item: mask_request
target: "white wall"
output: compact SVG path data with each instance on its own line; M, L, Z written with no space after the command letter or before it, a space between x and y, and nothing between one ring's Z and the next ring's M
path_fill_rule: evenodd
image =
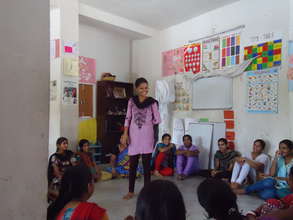
M56 87L57 91L57 95L56 100L54 100L50 101L50 106L49 127L49 152L48 156L49 156L56 152L56 142L57 138L61 136L61 80L61 74L62 76L61 67L61 57L58 58L50 60L50 81L55 81L55 79L57 83ZM50 40L59 39L61 38L61 29L60 24L61 16L60 12L61 12L60 8L54 7L51 6L50 13Z
M79 9L79 0L71 0L69 5L68 0L56 0L60 2L61 16L60 22L61 26L61 40L65 41L74 42L79 42L79 15L78 17ZM68 138L69 142L69 146L72 150L76 150L77 143L79 115L78 104L73 105L61 104L61 131L60 135ZM77 77L66 76L63 74L61 74L61 80L67 80L69 79L73 81L78 82L79 78ZM74 58L78 59L79 54L71 54L70 56ZM70 55L64 55L63 53L63 57L67 57ZM60 67L62 68L62 64Z
M288 121L289 115L289 107L288 103L289 99L286 75L287 67L287 44L289 28L289 0L278 1L272 0L241 0L238 2L213 11L162 31L158 35L146 40L138 40L133 42L133 56L132 65L133 79L137 76L145 76L150 82L152 87L152 95L154 91L155 80L161 79L161 52L171 49L183 46L190 40L199 38L244 24L246 27L242 35L242 43L247 43L248 38L256 35L273 31L283 33L283 60L282 71L280 74L280 85L279 94L280 98L278 114L249 114L245 112L246 92L246 85L244 81L244 77L239 77L234 80L234 109L236 117L236 133L237 137L236 146L239 151L246 151L247 148L251 149L252 141L256 138L262 138L272 145L270 151L274 151L277 147L279 141L284 138L290 138L290 125ZM219 122L223 121L223 111L194 111L186 113L175 113L174 117L181 117L208 118L212 121Z
M116 75L116 81L129 82L130 80L130 67L131 45L131 40L128 38L116 33L85 22L80 21L79 26L79 34L80 40L79 39L80 48L80 56L90 57L96 59L96 64L97 80L100 80L102 72L109 72ZM94 118L96 115L96 86L94 86L94 106Z
M109 72L117 76L116 79L118 81L129 81L130 65L130 39L129 39L118 34L117 33L102 29L84 22L80 22L79 27L79 32L80 38L79 42L80 46L80 56L84 56L96 59L97 65L97 80L99 80L102 72Z
M46 219L46 213L47 203L46 199L47 185L47 180L46 176L47 170L48 141L49 123L49 79L50 75L49 52L49 1L42 1L28 0L24 1L12 0L1 2L0 15L0 27L1 31L0 52L0 97L1 101L0 114L1 119L0 128L1 151L0 156L0 186L1 198L0 213L1 219L21 220L35 220Z

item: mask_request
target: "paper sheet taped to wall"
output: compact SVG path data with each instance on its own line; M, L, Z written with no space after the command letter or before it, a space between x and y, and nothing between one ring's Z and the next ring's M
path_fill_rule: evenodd
M64 75L73 76L78 76L79 74L79 62L77 58L66 57L64 58L63 59L63 73Z

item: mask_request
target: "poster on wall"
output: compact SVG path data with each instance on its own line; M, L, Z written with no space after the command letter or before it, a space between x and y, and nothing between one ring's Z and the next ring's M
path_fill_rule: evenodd
M201 44L197 43L198 44L192 44L185 46L184 51L184 62L185 72L191 72L195 74L200 72L201 70Z
M219 37L215 37L217 38L214 38L203 41L202 46L203 59L202 64L202 71L207 71L216 70L220 68L220 41Z
M75 81L69 80L65 80L63 81L62 100L63 104L77 104L77 95L78 83Z
M279 68L272 68L267 70L251 71L247 72L247 99L248 97L247 104L247 111L251 113L278 113L278 97L279 75Z
M183 63L184 55L184 48L182 47L183 48L179 48L163 52L162 55L162 76L169 76L184 72L184 61Z
M246 70L248 71L255 70L261 70L269 68L281 66L282 46L282 40L280 39L276 40L258 44L250 46L245 47L244 50L244 59L246 60L257 57L252 63Z
M288 87L290 92L293 92L293 41L289 41L288 46L289 63L289 67L287 75L288 79Z
M240 64L240 33L236 33L238 34L233 34L223 37L222 37L221 41L222 47L221 52L222 50L221 58L222 62L221 63L222 68L223 68L235 65Z
M66 57L64 58L63 59L63 73L64 75L73 76L78 76L79 74L79 62L77 58Z
M80 56L79 59L79 82L82 83L95 84L96 82L96 61L95 59L82 56Z
M78 44L77 42L65 41L63 43L63 50L64 54L68 54L77 55L79 54Z
M190 102L190 96L188 92L186 90L183 82L176 82L175 85L175 96L174 111L190 111L191 107Z

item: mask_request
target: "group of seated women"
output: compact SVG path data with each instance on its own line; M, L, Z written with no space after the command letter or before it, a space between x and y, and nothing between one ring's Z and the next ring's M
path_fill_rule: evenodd
M217 178L208 178L201 183L197 189L197 197L200 205L206 210L208 218L213 218L217 220L291 220L293 215L293 194L288 195L282 199L271 199L266 201L256 209L245 214L240 211L237 204L237 197L227 182ZM87 201L94 192L94 180L89 168L82 165L78 165L73 167L69 167L65 172L62 178L59 197L48 207L47 220L108 220L109 218L106 210L98 205ZM190 210L186 209L183 196L178 188L173 182L166 180L155 180L143 187L138 196L135 213L126 217L125 220L186 220ZM289 184L293 189L293 168L291 168L289 175ZM193 192L195 197L196 192Z
M260 139L254 141L251 153L243 155L229 148L226 139L222 138L217 141L219 149L214 156L214 169L208 170L202 170L199 165L200 151L198 147L192 144L192 138L188 135L183 136L183 145L177 148L172 142L170 134L164 134L161 142L155 148L152 162L154 176L171 176L177 173L178 180L183 180L192 175L200 175L208 178L198 187L198 198L200 203L206 210L209 216L218 220L231 219L248 219L274 220L291 219L293 215L293 143L289 140L282 140L279 144L279 148L272 159L265 152L265 142ZM56 220L95 219L109 219L106 210L93 203L86 202L93 192L94 188L94 182L100 178L101 172L100 168L95 164L89 151L89 141L81 140L79 144L79 151L74 153L68 149L68 140L62 137L57 140L57 151L50 157L48 170L49 192L49 199L52 201L48 209L48 219ZM173 183L165 180L157 180L145 186L139 195L135 217L128 216L127 219L172 219L186 219L186 212L181 193ZM250 212L245 216L239 212L236 202L236 194L250 194L255 193L265 200L263 205ZM122 174L127 176L127 147L120 144L112 155L111 166L108 170L115 176ZM165 204L168 208L168 212L157 210L154 204L158 201ZM178 216L171 211L173 207L181 207ZM173 200L172 194L178 195L175 203L169 204ZM175 206L176 202L183 203ZM159 218L153 215L161 215Z

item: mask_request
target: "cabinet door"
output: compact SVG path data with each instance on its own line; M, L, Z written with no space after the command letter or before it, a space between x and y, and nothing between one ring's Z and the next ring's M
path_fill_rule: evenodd
M79 117L93 117L93 85L80 84L79 87Z

